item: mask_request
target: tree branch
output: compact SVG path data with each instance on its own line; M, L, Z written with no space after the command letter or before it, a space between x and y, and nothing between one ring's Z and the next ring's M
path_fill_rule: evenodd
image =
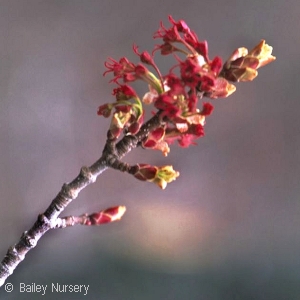
M140 144L148 135L150 131L160 126L163 122L159 116L159 112L144 124L136 135L126 135L116 144L114 139L112 139L109 130L107 140L101 157L93 164L89 167L82 167L78 176L72 182L63 184L60 191L43 214L38 215L37 220L31 228L23 233L19 240L14 246L10 247L0 265L0 287L4 284L5 280L11 275L21 261L23 261L27 253L36 246L40 238L49 230L55 228L61 228L77 224L87 222L87 216L58 218L58 217L71 202L76 199L80 191L95 181L100 174L110 167L124 171L126 170L121 166L127 165L120 162L120 159Z
M141 63L135 64L125 57L118 61L111 58L105 63L107 70L104 74L112 72L114 77L111 81L119 86L113 90L117 102L107 103L98 107L98 115L108 117L113 113L105 147L100 158L91 167L82 167L78 176L72 181L63 185L60 191L43 214L39 215L37 220L29 231L25 231L18 242L10 248L0 265L0 286L2 286L7 278L24 258L28 251L35 247L40 238L51 228L62 228L76 224L89 225L96 225L118 219L125 211L125 207L116 207L88 215L58 218L61 213L78 195L80 191L88 185L96 181L97 177L108 168L113 168L131 174L137 179L152 182L164 189L168 183L174 180L179 176L179 172L175 171L172 166L163 166L159 167L146 164L137 164L132 166L121 161L122 157L138 146L142 145L146 148L161 150L165 156L170 150L168 146L176 140L183 148L194 144L194 140L204 135L205 118L211 114L213 107L210 103L203 103L202 110L196 109L198 100L204 96L212 99L228 97L237 89L231 82L252 81L257 75L257 69L268 64L276 59L272 54L272 48L263 40L250 51L243 47L236 49L223 65L221 58L217 56L212 60L209 59L206 41L199 41L196 35L183 20L176 21L169 15L171 28L167 29L162 23L158 31L154 34L154 38L162 38L162 44L155 46L153 53L159 50L162 55L176 54L176 65L171 68L168 74L162 76L153 59L153 55L146 51L139 53L138 48L134 45L133 50L140 58ZM143 102L147 104L153 103L158 111L149 121L142 125L144 114L142 102L133 88L128 84L140 79L149 85L149 91L143 96ZM148 66L152 66L158 72L158 77L149 71ZM185 54L186 58L180 61L177 55L178 51ZM180 68L180 77L173 72L174 68ZM117 143L117 138L123 133L124 137ZM178 48L179 44L185 49Z

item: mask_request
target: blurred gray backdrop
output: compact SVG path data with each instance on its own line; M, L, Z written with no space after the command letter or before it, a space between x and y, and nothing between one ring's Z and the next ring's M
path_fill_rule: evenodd
M298 0L206 1L181 1L35 0L1 0L0 5L0 136L1 145L0 168L0 253L2 258L10 245L15 243L23 231L30 228L39 213L44 211L64 183L73 180L83 165L90 165L100 156L109 121L96 115L98 105L113 100L111 93L113 86L102 75L107 57L119 58L125 56L135 60L131 44L139 44L140 50L151 49L156 42L151 39L161 20L167 25L169 13L177 20L184 19L200 38L208 40L210 57L218 55L226 59L235 48L242 46L251 48L263 38L274 47L275 62L260 70L257 79L251 83L237 84L237 90L230 98L214 100L215 112L207 120L205 137L198 140L198 145L185 149L173 146L167 159L159 152L138 149L127 156L124 161L132 163L172 164L182 175L164 191L153 185L137 181L128 175L110 170L101 175L95 184L86 188L64 213L66 215L90 212L118 204L127 206L127 212L121 222L93 228L77 227L47 233L7 281L14 285L14 292L6 293L2 287L0 294L1 299L99 299L103 300L136 299L199 299L203 300L234 299L300 299L300 220L299 187L300 163L300 88L298 71L300 51L300 6ZM50 291L52 283L89 285L88 294L67 292L56 293ZM38 293L20 293L19 283L48 285L45 297ZM168 69L170 60L158 59L164 70Z

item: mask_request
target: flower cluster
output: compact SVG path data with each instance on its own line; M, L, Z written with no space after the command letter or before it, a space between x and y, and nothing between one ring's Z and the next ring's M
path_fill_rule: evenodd
M237 89L231 82L246 81L252 81L257 75L257 69L273 61L275 57L271 55L273 49L263 40L249 52L246 48L238 48L224 64L219 56L210 59L208 53L208 46L206 41L200 41L195 33L187 25L183 20L176 21L169 15L171 26L167 29L161 22L159 30L154 34L154 39L161 39L162 43L156 45L152 53L139 51L137 46L133 46L134 53L139 57L140 63L135 63L124 57L118 61L111 58L105 63L107 70L104 74L112 73L114 77L111 81L119 86L112 92L117 102L101 105L98 110L98 114L107 117L112 116L110 128L113 137L118 138L122 133L136 135L143 124L144 111L143 103L153 105L162 121L161 126L153 129L141 143L144 148L161 150L166 157L170 150L169 146L176 140L182 148L195 144L195 140L204 135L205 118L213 112L213 106L208 102L202 102L199 109L198 104L204 97L212 99L228 97ZM158 51L163 55L173 55L175 59L175 65L171 67L167 74L162 75L152 56ZM129 84L138 80L143 80L148 86L148 90L141 99ZM150 66L155 72L149 71Z

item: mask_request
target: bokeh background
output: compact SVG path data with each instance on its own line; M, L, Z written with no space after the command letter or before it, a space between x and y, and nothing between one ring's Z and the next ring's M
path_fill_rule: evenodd
M300 150L300 88L298 71L300 66L300 6L298 0L206 1L175 1L41 0L1 0L0 5L0 138L1 145L0 168L0 253L2 258L9 246L15 243L23 231L30 228L39 213L44 211L64 183L72 180L83 165L91 165L101 154L109 121L97 116L96 112L99 105L113 100L111 93L113 86L102 75L107 57L136 59L131 49L133 43L139 44L140 50L151 49L156 42L151 39L161 20L167 25L169 13L177 20L184 19L200 38L208 40L211 58L218 54L225 59L239 46L251 48L263 38L274 47L275 62L260 70L258 78L251 83L240 83L231 98L214 100L215 111L207 120L205 137L198 141L198 145L185 149L174 146L166 159L158 152L138 149L127 156L124 160L131 163L172 164L182 175L163 191L153 185L136 181L128 175L109 170L99 177L96 183L82 191L79 196L65 211L63 215L74 215L106 208L118 204L126 205L127 211L121 222L93 228L79 226L47 233L8 280L16 289L11 293L0 290L1 299L40 299L40 293L19 293L19 283L48 285L46 294L42 299L169 299L211 300L252 299L300 299L300 207L299 200ZM88 293L51 293L51 283L89 285ZM158 61L165 71L170 67L171 60L159 57Z

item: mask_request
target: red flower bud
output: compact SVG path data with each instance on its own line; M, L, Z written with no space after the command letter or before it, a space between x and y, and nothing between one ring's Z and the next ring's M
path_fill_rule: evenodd
M108 223L120 220L121 218L124 214L126 210L126 206L114 206L116 207L111 207L105 210L95 213L88 215L83 224L88 226L95 225L100 225L106 223Z

